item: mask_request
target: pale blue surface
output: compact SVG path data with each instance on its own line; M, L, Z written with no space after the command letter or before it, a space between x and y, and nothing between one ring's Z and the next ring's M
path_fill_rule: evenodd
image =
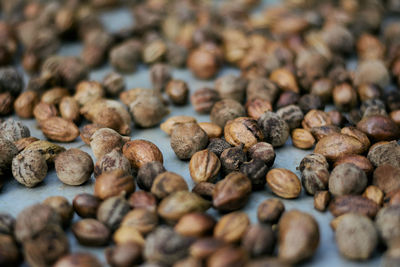
M9 212L15 216L25 207L34 203L42 201L49 196L62 195L71 200L76 194L84 192L92 193L94 179L82 186L74 187L62 184L57 178L53 169L40 186L30 189L26 188L14 181L7 183L0 193L0 212ZM303 192L300 198L295 200L283 200L287 210L298 209L312 214L317 220L319 224L321 235L320 245L314 258L302 265L304 266L323 267L330 266L334 267L379 266L380 259L378 255L369 261L362 263L350 262L340 257L334 240L333 232L330 228L329 223L332 218L329 212L323 213L313 210L313 197L307 196ZM163 153L166 169L181 174L192 188L193 184L188 169L188 163L178 160L170 147L169 137L156 127L143 130L134 129L132 135L133 139L146 139L155 143ZM277 150L277 156L274 166L288 169L300 176L296 168L303 157L310 152L296 149L290 145L286 146ZM146 67L141 66L136 73L126 76L127 88L141 87L148 88L152 87ZM117 30L120 25L129 25L131 18L128 11L120 11L105 14L104 19L110 30ZM252 193L250 200L244 210L249 216L253 223L257 222L256 212L259 204L266 198L275 197L268 191ZM175 70L173 77L187 81L192 92L196 89L203 86L212 86L213 82L195 80L188 70ZM184 114L196 117L199 122L209 121L209 115L197 115L190 105L182 107L172 107L170 116ZM77 242L70 233L71 252L86 251L96 254L105 264L103 249L82 247ZM79 55L82 47L77 44L71 44L63 47L59 53L63 55ZM30 128L33 137L45 139L33 120L23 120ZM91 79L101 81L104 75L110 70L110 66L105 66L91 73ZM68 147L76 147L81 149L92 155L91 149L80 140L63 146ZM219 75L230 73L238 73L236 69L226 68ZM210 213L218 215L213 209ZM79 219L76 214L74 220Z

